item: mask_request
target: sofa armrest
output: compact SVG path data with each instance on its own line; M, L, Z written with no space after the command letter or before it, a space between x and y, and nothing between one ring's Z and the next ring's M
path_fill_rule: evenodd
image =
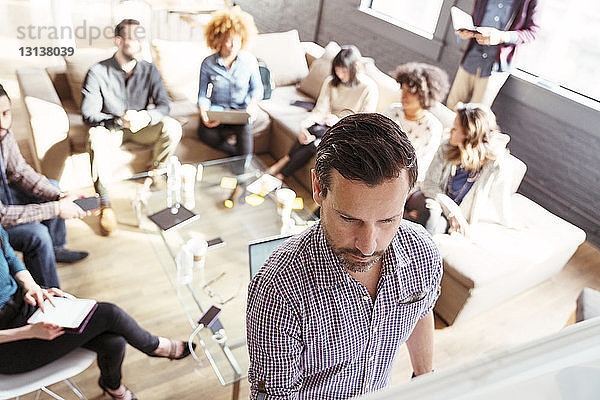
M43 161L49 149L59 147L65 151L69 151L68 141L69 121L50 78L43 68L28 68L17 69L17 77L20 87L23 100L27 111L32 134L35 157L34 161L37 169L43 171Z
M316 43L312 42L300 42L304 50L307 63L309 67L314 60L320 58L324 54L325 50L323 47Z

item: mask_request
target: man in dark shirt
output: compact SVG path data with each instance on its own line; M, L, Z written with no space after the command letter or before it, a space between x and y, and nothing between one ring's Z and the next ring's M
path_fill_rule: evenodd
M153 144L153 168L163 168L177 146L182 134L181 125L174 119L169 117L169 99L159 72L154 64L139 60L141 54L143 29L137 20L127 19L120 22L115 29L115 43L118 49L114 56L92 66L88 72L83 85L81 110L84 122L90 127L88 145L91 161L93 179L95 188L101 200L100 228L104 235L110 234L117 226L115 214L110 206L107 188L102 184L110 170L105 165L110 162L110 152L127 140L142 144Z
M85 212L72 201L77 198L76 194L66 195L60 191L56 182L48 179L34 170L22 157L14 134L10 129L12 122L11 102L5 89L0 84L0 223L8 233L10 245L15 249L23 253L24 262L37 284L43 287L60 287L56 270L56 262L75 262L87 257L88 253L65 249L66 237L65 219L85 217Z

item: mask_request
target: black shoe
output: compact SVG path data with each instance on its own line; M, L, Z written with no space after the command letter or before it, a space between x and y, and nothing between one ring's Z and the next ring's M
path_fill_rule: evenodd
M89 253L84 251L72 251L67 249L63 247L54 247L55 258L57 262L69 263L73 263L81 260L87 257Z

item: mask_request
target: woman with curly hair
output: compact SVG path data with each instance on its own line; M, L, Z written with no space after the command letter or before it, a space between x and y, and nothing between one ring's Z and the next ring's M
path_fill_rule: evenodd
M342 47L332 61L330 74L323 83L315 107L301 123L297 139L290 150L289 154L283 157L270 167L269 173L282 180L290 176L297 170L306 164L316 153L316 147L324 133L341 118L349 114L375 111L378 99L378 89L376 83L366 75L360 71L360 65L361 55L357 47L350 45Z
M418 180L422 181L434 155L441 141L443 128L441 122L428 110L445 97L449 87L449 81L446 73L437 67L427 64L414 62L401 65L395 70L395 79L401 86L402 96L401 103L393 103L387 111L388 116L395 121L406 134L416 150L419 168Z
M258 112L257 103L263 96L263 87L256 58L250 53L244 50L252 38L258 33L252 16L236 6L214 12L205 30L206 44L216 52L204 59L201 66L198 99L198 104L201 121L198 134L201 141L230 155L245 155L253 152L253 142L251 134L251 122ZM233 109L246 110L251 116L248 124L238 125L226 125L217 120L210 120L206 111L210 109ZM236 144L227 143L227 138L232 135L236 135Z
M449 139L440 146L428 170L420 191L414 192L407 202L405 210L405 217L425 226L431 234L455 231L469 237L469 227L479 220L506 225L510 225L510 177L509 164L505 162L508 151L506 147L510 136L499 132L493 112L486 106L479 104L458 104L456 111L456 115Z

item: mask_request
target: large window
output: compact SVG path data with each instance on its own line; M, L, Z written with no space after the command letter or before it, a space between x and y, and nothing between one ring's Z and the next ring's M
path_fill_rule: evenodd
M515 61L515 65L519 68L551 83L556 84L600 102L600 48L598 30L600 26L600 2L596 0L579 0L575 1L553 0L546 0L541 3L541 14L539 19L540 33L537 39L530 44L521 46L520 51Z
M363 0L361 3L361 9L397 25L432 40L436 28L443 0Z

